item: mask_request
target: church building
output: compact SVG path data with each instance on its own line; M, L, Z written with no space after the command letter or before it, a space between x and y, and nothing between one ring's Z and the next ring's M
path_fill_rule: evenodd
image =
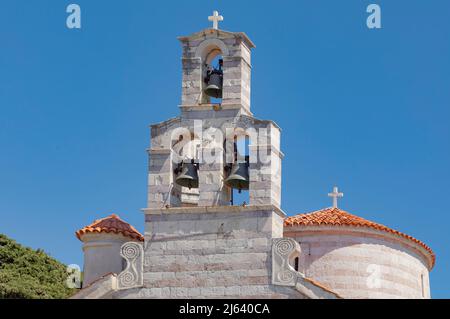
M182 91L179 116L151 126L151 145L149 152L147 208L143 209L145 228L143 235L114 213L75 232L84 252L83 287L73 298L282 298L306 299L369 298L430 298L429 272L435 264L435 255L427 245L411 236L351 214L338 208L337 199L344 195L336 188L328 195L334 199L332 207L290 217L281 209L281 168L283 156L280 145L280 129L275 122L256 118L251 111L251 51L256 47L245 33L220 30L217 24L224 19L216 10L210 18L213 27L178 39L182 47ZM248 201L238 205L234 202L241 192L248 194Z

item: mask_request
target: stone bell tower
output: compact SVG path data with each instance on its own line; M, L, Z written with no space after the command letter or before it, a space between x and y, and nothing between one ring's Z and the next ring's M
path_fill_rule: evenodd
M245 33L239 32L240 33L229 32L216 29L207 29L189 36L177 38L182 42L183 51L182 62L183 67L182 88L182 103L181 107L186 110L193 109L198 110L211 108L210 98L205 93L205 84L204 79L207 67L218 54L223 57L224 82L223 80L223 99L221 105L222 109L234 109L241 110L242 114L251 115L250 110L251 50L255 46Z
M230 146L236 137L249 139L248 149L249 163L249 204L273 204L280 207L281 197L281 160L283 156L280 150L280 129L273 121L255 119L250 109L251 49L256 47L244 32L230 32L212 28L178 38L182 45L182 79L181 112L180 116L151 126L151 147L149 151L149 177L148 208L188 206L214 206L229 205L230 201L231 189L223 183L227 173L224 169L224 164L233 163L232 145L227 151L226 145ZM222 100L213 100L205 92L207 85L205 78L211 62L219 55L223 62ZM198 187L193 188L181 187L175 181L176 162L184 159L195 160L198 177ZM215 15L210 18L216 28L221 16ZM199 160L213 156L215 160Z
M273 121L254 118L250 110L251 51L255 46L245 33L218 30L218 22L224 19L215 12L210 19L214 23L212 28L178 38L182 46L182 92L179 116L151 126L151 146L149 150L148 207L142 211L146 214L144 277L144 289L140 293L144 297L241 297L260 297L287 296L295 292L271 284L271 251L272 239L282 237L285 214L281 209L281 162L283 155L280 150L280 129ZM215 72L221 76L214 84L222 99L214 99L206 93L212 68L212 63L219 55L221 68ZM232 187L241 187L249 192L249 204L237 206L231 203ZM235 150L238 138L245 138L248 142L248 155ZM227 183L234 172L241 180Z

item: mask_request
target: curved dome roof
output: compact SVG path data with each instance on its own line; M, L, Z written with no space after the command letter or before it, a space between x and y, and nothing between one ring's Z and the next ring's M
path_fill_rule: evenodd
M124 236L129 237L136 240L144 241L144 238L142 234L138 232L135 228L121 219L115 213L105 218L94 221L93 223L75 232L77 237L77 238L81 240L81 236L87 233L111 233L120 234Z
M383 225L365 219L354 215L338 208L331 207L309 213L292 216L285 219L284 224L285 227L302 226L342 226L365 227L393 234L407 239L421 246L430 254L431 260L431 269L435 263L435 255L431 249L431 248L421 241L413 237Z

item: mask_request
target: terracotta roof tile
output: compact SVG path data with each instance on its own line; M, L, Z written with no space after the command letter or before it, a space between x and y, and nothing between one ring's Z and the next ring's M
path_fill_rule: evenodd
M345 226L366 227L393 234L407 239L423 247L427 251L429 252L432 262L431 267L433 267L435 263L435 255L431 249L431 248L421 241L413 237L383 225L365 219L351 214L338 208L331 207L305 214L301 214L289 217L284 220L284 227L299 226Z
M87 233L110 233L121 234L127 237L141 241L144 241L144 238L142 234L138 232L135 228L121 219L115 213L105 218L94 221L93 223L77 231L76 234L77 238L81 240L81 236Z

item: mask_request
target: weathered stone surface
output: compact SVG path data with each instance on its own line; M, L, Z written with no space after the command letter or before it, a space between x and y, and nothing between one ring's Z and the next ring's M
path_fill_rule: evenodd
M385 234L363 229L322 229L299 231L290 228L284 235L295 239L300 245L305 253L300 255L299 264L299 270L305 273L307 277L313 278L322 283L346 298L430 298L429 279L427 264L421 255L415 253L412 247L398 239Z
M114 274L109 274L99 278L94 282L89 285L87 285L81 290L76 294L69 299L108 299L112 298L117 291L117 276Z
M210 99L203 91L206 86L203 80L206 71L205 64L210 62L217 54L221 54L223 58L224 81L223 86L223 104L235 104L246 112L250 111L250 76L251 70L250 61L251 57L250 53L250 49L247 45L253 46L250 42L236 41L236 38L240 37L239 33L230 33L222 31L218 31L212 35L208 35L201 38L191 37L184 37L180 38L183 49L182 67L183 71L182 78L182 105L201 105L209 102Z
M158 214L157 209L147 216L147 225L144 270L144 284L147 296L178 298L251 297L275 298L300 297L300 294L289 290L278 291L271 285L271 252L272 238L282 235L283 214L267 207L256 207L236 207L234 212L226 207L208 207L203 211L198 208L177 208L162 210L163 214ZM165 295L154 290L162 287L170 288Z

